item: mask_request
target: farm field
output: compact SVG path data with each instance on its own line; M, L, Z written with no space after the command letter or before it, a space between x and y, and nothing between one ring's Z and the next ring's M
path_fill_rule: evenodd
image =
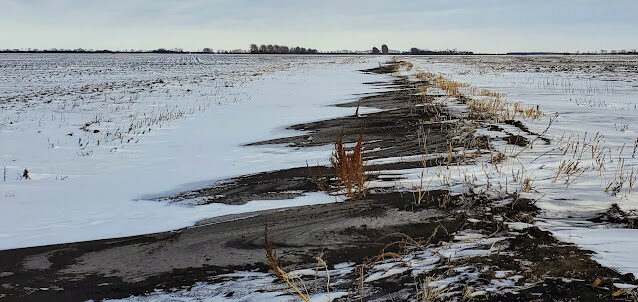
M216 205L203 208L174 207L153 200L165 193L233 176L297 165L316 159L312 155L278 147L242 148L242 144L279 135L288 124L323 116L328 117L346 114L345 110L323 106L362 91L359 77L346 77L343 73L353 67L342 62L358 63L359 58L310 57L302 60L287 56L272 57L184 55L2 55L0 62L2 121L2 180L0 212L4 215L0 221L2 232L0 245L2 249L117 237L169 230L190 225L203 218L239 212L293 205L282 203L260 203L239 207ZM316 70L323 66L338 77L323 77ZM305 71L305 78L295 78L293 74ZM23 178L25 168L29 173L29 181Z
M160 54L0 54L0 300L239 301L364 301L409 300L429 301L612 300L635 301L638 296L638 194L638 123L638 55L578 56L339 56Z

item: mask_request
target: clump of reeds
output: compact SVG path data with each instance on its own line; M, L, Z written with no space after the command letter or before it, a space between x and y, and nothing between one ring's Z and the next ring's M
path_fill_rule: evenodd
M367 175L365 171L365 167L363 159L362 147L363 137L360 136L355 146L352 150L347 150L343 145L343 140L341 135L339 135L336 140L332 156L330 160L332 166L335 170L335 174L338 182L338 186L345 190L346 194L349 198L356 198L365 196L366 192L365 183L367 179Z

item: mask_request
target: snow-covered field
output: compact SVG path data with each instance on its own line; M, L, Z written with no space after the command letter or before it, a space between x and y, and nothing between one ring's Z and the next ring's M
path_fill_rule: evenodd
M357 69L374 66L384 58L340 57L165 55L1 55L0 60L0 228L0 249L5 249L157 232L188 226L204 218L256 210L335 201L334 197L319 192L284 201L253 201L241 206L217 204L189 207L148 200L163 194L199 187L224 178L256 172L327 162L330 146L300 150L278 146L246 147L242 144L289 135L286 125L352 114L352 109L327 106L356 99L356 95L376 88L362 83L382 80L385 76L358 73ZM604 265L638 276L638 230L607 223L595 223L588 220L616 204L630 214L638 210L635 182L638 178L638 58L632 56L576 57L408 57L415 67L405 75L426 71L504 95L505 100L541 109L546 115L538 120L523 120L530 131L551 139L549 144L533 134L507 123L495 123L507 132L533 140L532 148L504 144L502 131L479 128L477 133L493 137L493 145L508 156L502 164L492 165L484 156L476 165L384 171L380 174L401 174L406 178L392 182L371 181L369 187L402 186L412 190L425 182L426 189L449 188L459 193L473 187L492 187L494 191L522 191L523 181L528 178L531 190L521 194L536 201L542 212L535 225L553 232L561 240L573 242L596 253L594 258ZM237 276L236 284L273 278L259 274ZM453 98L437 97L453 110L467 110ZM223 290L201 286L201 292L222 294ZM416 159L387 158L376 163ZM30 179L22 177L26 168ZM434 158L446 154L430 154Z
M636 57L601 58L602 66L583 63L575 68L537 68L536 64L515 66L506 58L488 58L480 64L465 62L456 58L422 57L405 57L414 64L413 70L403 71L404 75L412 75L417 71L427 71L477 87L504 94L504 98L510 102L518 102L528 107L539 106L546 116L538 120L523 120L529 129L551 139L549 144L540 139L534 141L531 148L505 144L501 139L504 132L476 129L479 134L492 136L494 147L510 157L499 165L490 164L487 158L479 159L477 165L409 169L380 172L380 177L398 175L405 178L391 182L375 180L369 183L369 189L389 186L410 189L425 185L426 189L451 189L459 193L477 187L487 193L517 192L536 201L542 212L535 222L537 226L551 231L558 239L575 243L584 248L596 252L593 258L602 264L638 276L638 257L635 252L638 247L638 230L607 223L595 223L587 220L608 210L613 203L630 213L638 208L638 196L633 184L638 177L638 160L635 156L638 136L638 84L638 74L629 67L611 73L606 64L611 62L636 66ZM185 301L207 298L224 302L229 291L240 299L258 299L289 301L295 298L283 294L287 289L285 285L275 287L272 276L251 272L238 272L211 283L202 283L192 288L169 293L159 291L146 296L132 297L128 301L170 300ZM458 257L488 254L498 249L499 238L493 238L488 242L483 242L480 234L455 234L461 243L436 250L418 251L396 261L386 261L375 266L363 282L386 278L411 270L413 275L434 269L440 257ZM520 289L513 285L522 277L501 270L487 287L476 289L475 295ZM480 273L461 266L458 276L430 282L442 290L451 282L467 283ZM339 277L353 269L347 265L329 272L313 269L294 271L290 275L307 273L312 276L330 275L331 281L339 285ZM537 136L505 123L495 123L507 132L534 140ZM454 97L441 97L436 100L445 103L454 110L467 110L466 106L457 104ZM402 158L388 158L367 162L373 164L412 161L420 156ZM578 163L573 173L559 173L562 163ZM506 221L513 230L530 226L526 223ZM527 177L531 182L531 191L527 192L520 186ZM316 300L336 298L326 292ZM429 159L447 155L443 153L426 155ZM234 288L260 289L245 292ZM490 60L505 60L491 64ZM461 150L455 150L460 156Z
M467 175L475 177L474 184L507 184L510 191L520 190L521 179L531 178L532 192L528 197L539 200L537 204L543 211L537 225L552 231L560 239L576 243L597 253L595 258L601 263L638 276L638 257L635 252L638 247L638 229L621 228L617 225L592 223L586 220L608 209L615 203L630 214L638 208L638 196L635 182L638 177L638 161L636 148L638 143L638 62L637 56L533 57L409 57L416 69L443 75L448 78L477 87L504 94L504 99L531 107L538 106L546 115L539 120L524 120L526 126L535 133L542 133L557 113L558 115L545 134L553 141L547 145L541 140L535 141L532 148L523 148L502 144L499 148L505 155L521 154L508 160L496 172L490 164L461 167L456 171L435 177L435 182L455 185L458 190L466 189ZM501 123L506 130L533 140L535 136L528 134L513 126ZM420 170L405 171L412 175L405 185L412 186L419 181ZM578 166L569 176L565 172L556 177L558 171L571 163ZM490 130L478 129L481 134L494 135ZM433 170L426 171L426 175L443 174Z
M383 76L363 75L355 70L377 63L361 57L299 56L139 55L90 54L86 55L0 55L0 56L0 249L6 249L159 232L188 226L203 218L273 208L315 203L334 202L334 198L321 193L310 194L286 201L254 201L238 206L216 204L194 207L171 205L146 199L170 191L178 191L237 175L303 165L307 162L327 162L330 147L300 151L279 146L245 147L241 144L286 135L285 126L300 122L352 114L351 109L327 106L355 99L353 95L374 89L361 83L377 80ZM22 177L26 168L29 179Z

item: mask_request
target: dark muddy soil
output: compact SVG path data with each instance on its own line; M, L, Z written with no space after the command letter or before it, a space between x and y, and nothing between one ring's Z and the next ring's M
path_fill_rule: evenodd
M334 144L336 136L342 135L345 143L355 143L361 135L364 140L364 147L366 151L366 159L372 159L416 155L424 153L424 148L418 137L420 130L428 135L426 153L446 152L450 145L454 148L465 146L474 133L469 122L457 120L442 106L436 111L409 106L423 101L423 96L418 95L417 83L412 82L402 76L393 82L396 89L361 98L360 101L338 105L344 107L354 107L361 106L378 108L384 111L374 113L354 115L346 117L301 124L291 126L286 129L306 132L301 135L253 143L248 145L285 144L292 147L307 147ZM487 138L474 138L476 147L485 149L489 148ZM436 118L442 122L422 123ZM426 96L431 99L435 96Z
M306 207L268 211L210 219L192 227L175 231L141 236L12 250L0 252L0 270L14 274L0 278L1 292L6 300L17 301L57 300L62 301L125 297L152 291L157 288L171 288L191 285L198 281L205 281L208 276L236 270L267 270L264 254L264 227L268 225L270 236L279 253L284 255L282 263L288 267L305 263L323 251L327 262L333 264L349 261L361 261L378 253L383 244L374 241L387 233L402 232L415 237L429 236L437 225L442 224L452 231L460 226L456 219L448 217L443 211L436 209L405 210L413 201L412 196L391 193L383 195L371 195L369 199ZM434 200L445 192L432 192L430 199Z
M622 227L635 229L638 228L638 216L635 212L629 213L624 211L616 204L612 204L609 209L605 212L600 214L593 218L588 220L597 223L607 223L618 224L622 226Z
M236 205L245 203L254 200L274 200L291 199L309 192L316 192L321 190L318 184L325 184L329 186L334 183L333 177L335 173L333 167L317 166L310 166L271 171L248 175L212 183L209 187L184 192L159 198L157 200L179 203L186 205L199 205L211 203L220 203ZM434 158L422 160L383 164L371 164L366 166L366 170L370 173L369 180L375 180L392 182L401 176L394 178L386 176L379 178L377 172L381 171L407 169L438 166L446 164L450 159L450 164L471 163L473 159L455 155L449 159L446 157Z
M449 285L447 291L460 293L443 299L445 292L436 301L443 301L454 298L460 300L465 291L466 300L483 301L605 301L630 299L613 284L618 283L637 284L632 274L622 274L602 266L591 259L591 254L571 244L566 244L555 239L550 233L531 226L523 229L511 228L494 217L504 217L506 221L517 222L531 222L538 211L532 201L511 196L515 201L506 205L495 205L492 200L478 196L468 197L464 203L455 203L447 214L456 213L458 226L455 230L470 230L494 237L507 237L498 253L486 256L469 257L452 261L416 277L408 272L368 284L367 292L355 298L382 300L390 299L399 300L412 300L416 297L410 287L417 288L416 280L431 277L438 279L461 277L460 283ZM470 298L473 288L481 288L495 281L503 280L503 276L497 276L497 272L518 276L516 292L502 291L489 292ZM433 245L446 245L451 236L438 239ZM463 273L479 274L478 278L463 279ZM350 291L357 292L353 287Z

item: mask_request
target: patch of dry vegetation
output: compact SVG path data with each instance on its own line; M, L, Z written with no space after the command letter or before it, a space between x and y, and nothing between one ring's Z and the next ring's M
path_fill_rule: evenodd
M408 71L412 70L413 66L411 62L400 59L402 58L397 57L393 57L390 61L390 63L392 67L393 72L398 72L402 68L403 68L407 71Z
M519 103L514 103L504 100L504 94L471 86L469 84L458 82L430 72L418 72L413 75L420 80L429 82L432 85L444 91L447 96L461 97L465 97L468 107L468 117L473 120L490 120L499 121L513 119L517 117L536 120L542 117L543 113L538 106L534 107L526 107ZM422 86L419 90L424 93L428 91L426 86Z
M336 140L332 156L330 160L331 164L335 171L335 175L338 183L337 186L345 191L345 193L348 197L353 199L355 198L364 197L366 193L365 183L367 179L363 157L362 147L363 137L360 136L354 148L348 150L344 147L342 137L340 134Z
M265 226L264 237L265 241L266 257L271 270L273 271L278 278L286 283L297 297L302 300L307 302L311 301L309 287L302 277L304 273L299 273L295 271L287 272L282 269L279 264L279 260L276 255L274 249L270 240L267 226ZM323 251L315 258L316 262L314 270L317 274L321 270L325 270L325 275L326 279L325 288L327 294L330 295L330 272L328 268L328 264L323 258ZM319 274L315 275L314 286L318 285L316 282Z
M444 292L445 291L437 286L432 284L433 283L440 280L440 279L435 278L428 276L423 281L416 284L416 295L417 301L430 302L439 300Z
M436 87L445 91L447 95L452 96L457 96L461 95L460 88L470 87L468 84L458 82L445 78L441 75L437 75L429 72L419 72L414 75L420 80L427 81Z
M584 173L589 170L590 167L580 165L580 160L562 160L555 174L555 176L552 182L555 183L557 182L559 178L563 178L567 188L570 185Z
M539 106L533 107L526 107L518 103L512 103L504 100L499 96L495 96L487 99L470 99L467 101L468 109L468 118L475 120L492 120L497 122L501 121L514 119L517 117L534 120L539 119L544 115Z
M638 172L625 161L630 158L634 158L638 144L636 143L630 155L626 154L624 146L618 150L618 154L614 154L612 148L604 145L603 137L599 132L592 136L585 133L583 135L577 134L572 134L568 136L563 135L557 139L556 146L550 151L563 158L556 170L552 182L557 183L561 180L568 187L584 174L586 171L596 171L602 177L606 178L605 192L615 195L624 190L627 194L631 193L634 185L638 179ZM610 168L613 174L606 173Z

